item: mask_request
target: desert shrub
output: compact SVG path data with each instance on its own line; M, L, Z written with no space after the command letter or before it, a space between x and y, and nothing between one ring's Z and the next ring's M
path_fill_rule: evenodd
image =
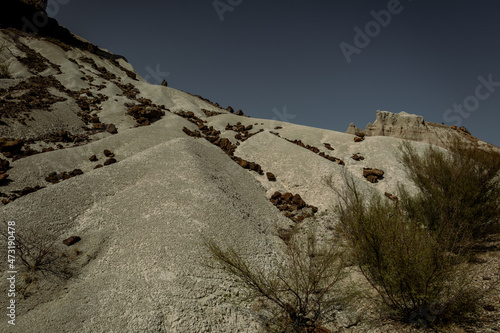
M78 254L69 254L64 251L58 233L52 233L32 227L22 229L18 227L15 233L15 247L16 267L22 274L22 285L19 285L19 289L25 297L30 294L30 290L34 289L40 280L63 280L71 277L71 257ZM0 232L0 236L6 240L8 239L7 227L5 225Z
M339 286L345 275L342 268L341 255L336 249L325 244L319 244L312 231L305 237L295 233L287 245L284 256L280 262L276 262L272 271L251 264L231 247L224 249L211 240L205 241L208 251L213 261L228 275L235 278L241 288L245 292L245 296L237 301L250 302L258 305L263 323L270 332L320 332L321 326L335 319L335 312L340 308L346 305L350 296L347 290L340 291Z
M8 50L4 43L1 45L0 46L0 78L9 78L11 77L10 68L10 61L3 59L5 57L4 54L5 51Z
M500 219L500 154L491 150L479 149L472 145L468 145L455 140L448 146L448 151L430 146L420 155L413 146L407 142L402 145L399 159L405 168L407 174L418 190L417 195L410 195L404 188L400 187L400 198L405 210L412 219L416 219L435 232L440 242L448 242L450 247L456 247L456 243L465 246L472 244L488 235L499 231Z
M426 326L453 319L475 309L472 305L479 295L470 285L467 262L461 254L453 253L436 238L436 234L419 220L408 214L402 205L386 199L377 193L362 193L353 179L345 176L346 190L340 194L337 212L339 220L338 229L340 234L346 242L352 262L356 265L380 297L382 310L397 319Z

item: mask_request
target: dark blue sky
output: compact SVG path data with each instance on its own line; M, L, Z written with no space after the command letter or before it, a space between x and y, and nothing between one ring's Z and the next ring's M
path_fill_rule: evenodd
M484 0L412 0L371 1L341 0L332 1L316 0L303 1L283 0L185 0L141 1L49 0L48 12L71 31L112 52L124 55L141 75L153 83L159 83L151 73L158 69L157 79L166 73L169 86L206 97L225 106L230 105L254 117L283 120L305 125L342 131L353 121L360 128L374 120L377 109L395 112L404 111L421 115L428 121L465 126L474 136L500 146L500 2Z

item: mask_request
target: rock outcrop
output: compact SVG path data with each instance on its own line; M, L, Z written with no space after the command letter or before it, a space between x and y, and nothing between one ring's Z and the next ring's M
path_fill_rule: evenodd
M349 126L346 133L356 135L354 142L362 142L365 136L386 136L428 143L439 146L446 147L449 142L457 138L466 142L477 144L480 140L471 135L464 127L449 126L425 121L423 117L418 115L406 113L407 112L394 113L387 111L378 111L376 113L376 119L374 123L368 123L363 131L352 123ZM493 146L482 141L482 144L492 149Z

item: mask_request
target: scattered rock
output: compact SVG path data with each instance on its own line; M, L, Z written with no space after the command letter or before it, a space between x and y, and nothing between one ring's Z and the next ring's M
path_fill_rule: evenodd
M226 110L230 112L230 113L234 113L234 109L230 106L228 106Z
M245 116L242 110L241 109L237 111L236 114L236 115L241 116Z
M398 197L390 193L386 192L385 191L384 195L391 200L397 202L399 201Z
M0 171L0 186L6 185L8 182L9 181L8 178L9 175L4 171Z
M70 246L80 241L82 239L78 236L72 236L64 240L63 239L63 243L67 246Z
M293 140L285 139L288 141L295 144L307 149L315 153L324 158L341 165L345 165L345 163L341 160L332 156L328 155L323 152L319 152L321 151L316 147L304 144L301 140ZM273 134L278 134L276 133L270 132Z
M202 137L199 131L198 130L192 131L187 128L188 127L183 127L183 132L189 136L194 137L200 138Z
M118 133L118 131L115 125L113 124L108 124L106 127L106 132L111 133L109 134L114 134Z
M263 132L263 129L261 129L257 132L253 133L248 132L253 129L253 125L249 125L245 127L242 123L238 121L236 125L232 125L228 123L225 128L227 130L231 130L239 133L235 135L236 140L244 141L256 134Z
M44 179L48 182L55 184L59 183L61 181L69 179L76 176L84 174L82 173L84 172L80 169L75 169L72 171L68 172L64 171L58 174L57 172L52 172Z
M89 160L92 162L98 161L98 159L96 155L91 155L93 156L89 157Z
M204 113L207 117L217 116L215 115L219 115L222 113L218 112L212 111L204 109L201 109L202 113L203 111Z
M361 137L358 136L354 137L354 142L356 142L356 143L364 141L364 137Z
M335 149L328 143L324 143L325 148L327 148L327 149L332 151Z
M26 195L37 191L44 188L43 186L38 186L38 185L34 187L26 187L21 190L12 191L12 194L8 195L1 193L0 194L1 197L5 197L5 199L2 199L2 203L5 205L21 197Z
M164 87L168 86L168 84L166 80L163 80L161 84L161 86L166 86Z
M4 172L10 169L10 162L7 160L1 159L0 157L0 171L4 171Z
M117 161L115 158L110 158L108 159L104 162L104 166L107 166L118 162Z
M383 171L379 169L371 168L363 168L363 177L365 177L369 182L373 183L377 183L379 179L380 180L383 179L384 171Z
M275 182L276 180L276 178L274 174L270 172L266 172L266 175L269 181L271 181Z
M304 201L298 193L294 195L288 192L284 194L277 191L271 196L270 201L281 211L283 215L289 218L293 221L297 223L303 221L305 218L313 216L318 210L316 207L308 205Z
M100 164L97 165L93 168L96 169L101 168L104 166Z
M113 157L115 156L113 152L107 149L106 148L103 152L103 154L107 157Z
M357 161L364 160L364 157L360 155L356 154L354 154L350 157L354 160Z
M278 130L284 128L281 126L277 126L273 129Z

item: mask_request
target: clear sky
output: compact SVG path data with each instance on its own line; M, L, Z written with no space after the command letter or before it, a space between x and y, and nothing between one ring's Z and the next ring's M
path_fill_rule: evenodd
M310 126L345 131L351 121L361 128L374 121L376 110L421 114L427 121L464 126L478 138L500 146L500 2L492 0L329 0L179 0L145 1L49 0L48 13L73 32L99 46L126 57L140 74L156 85L165 77L171 87L200 95L222 105L240 109L252 117L282 120Z

